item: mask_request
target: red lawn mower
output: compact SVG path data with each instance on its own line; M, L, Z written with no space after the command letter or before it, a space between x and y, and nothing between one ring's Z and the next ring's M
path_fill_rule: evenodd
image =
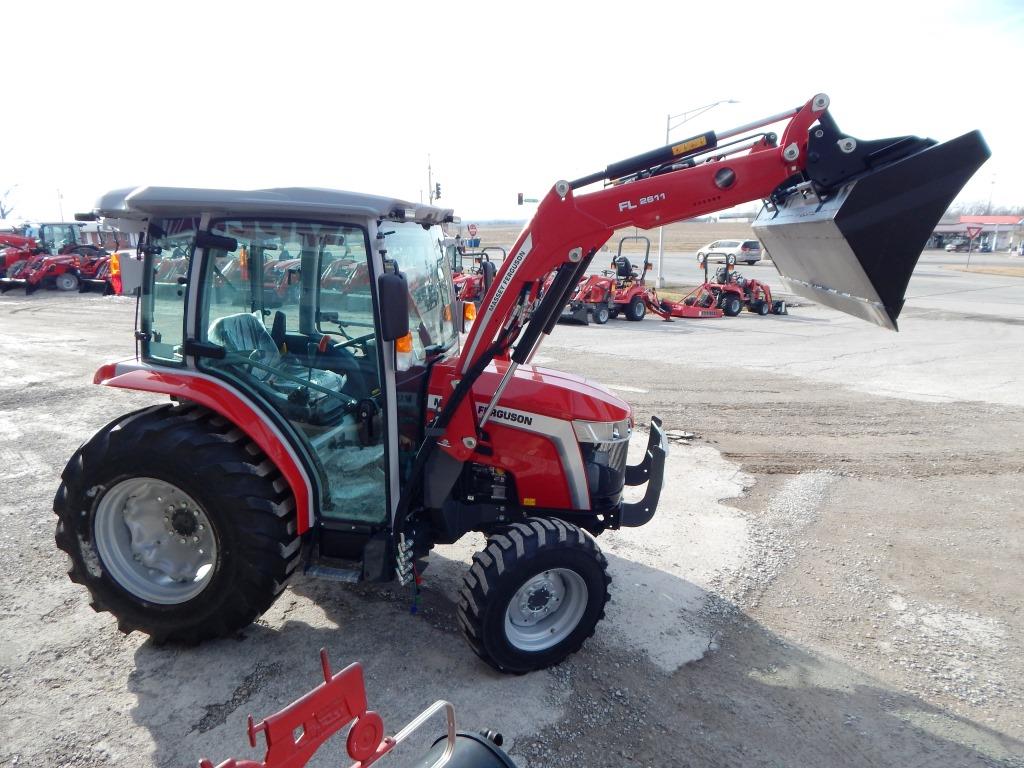
M591 319L599 325L622 314L627 320L638 321L644 319L649 304L645 282L646 273L650 270L650 240L644 236L628 236L620 238L617 255L611 260L610 269L602 270L600 274L586 277L580 281L560 317L560 322L575 322L589 325ZM623 251L624 244L634 241L644 244L643 266L639 275Z

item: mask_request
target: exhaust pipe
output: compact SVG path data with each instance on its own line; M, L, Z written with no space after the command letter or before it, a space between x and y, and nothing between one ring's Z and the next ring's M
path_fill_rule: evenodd
M815 177L813 140L809 147L809 171L812 181L776 194L773 203L764 207L751 226L791 292L891 330L898 330L897 319L903 307L907 285L926 242L946 209L969 179L991 154L980 132L975 131L941 144L906 137L882 142L863 142L864 152L856 152L857 141L848 137L837 139L842 152L854 155L845 168L829 167L831 186L825 186L823 176ZM835 126L828 120L822 122L827 130Z

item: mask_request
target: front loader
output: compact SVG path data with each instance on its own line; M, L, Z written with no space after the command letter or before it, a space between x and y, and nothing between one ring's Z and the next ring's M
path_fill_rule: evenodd
M618 228L658 226L762 198L769 201L756 227L792 290L894 329L908 279L931 226L989 153L976 131L944 144L911 137L863 143L836 132L823 94L801 106L727 132L707 133L611 165L598 173L553 185L496 275L461 346L462 308L454 295L441 225L453 212L396 199L317 189L234 191L151 187L109 192L91 215L140 234L144 267L136 359L100 367L96 383L168 395L173 402L126 414L100 430L69 461L55 500L58 546L71 555L70 577L90 589L95 609L111 611L123 631L142 630L159 641L195 642L239 631L269 607L295 570L342 581L418 581L430 549L478 530L488 538L466 573L457 604L458 622L473 651L500 671L519 673L555 664L580 647L602 618L611 580L596 538L605 530L643 525L653 518L661 495L666 443L658 418L651 418L647 447L639 463L627 466L627 445L636 425L629 405L599 385L530 363L596 253ZM369 279L325 287L323 266L343 247L366 268ZM286 253L298 265L288 269L290 290L267 303L263 270ZM172 284L156 280L158 260L177 252L187 264ZM217 289L226 264L244 262L228 299ZM639 501L624 501L626 486L644 488ZM783 122L781 136L766 129Z

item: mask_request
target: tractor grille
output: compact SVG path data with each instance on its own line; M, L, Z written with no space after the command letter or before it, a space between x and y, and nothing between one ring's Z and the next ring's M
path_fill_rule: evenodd
M599 443L581 443L580 446L586 474L592 509L599 510L611 508L619 503L624 485L628 445L628 438L611 442Z

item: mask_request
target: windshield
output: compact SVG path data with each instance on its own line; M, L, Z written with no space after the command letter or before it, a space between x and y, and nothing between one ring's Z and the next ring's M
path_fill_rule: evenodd
M396 261L407 282L411 298L410 307L410 328L412 332L414 351L422 355L428 347L435 349L449 349L457 342L458 334L453 317L452 306L454 295L449 262L444 246L445 235L439 226L426 229L415 223L383 222L380 228L386 235L387 258Z

